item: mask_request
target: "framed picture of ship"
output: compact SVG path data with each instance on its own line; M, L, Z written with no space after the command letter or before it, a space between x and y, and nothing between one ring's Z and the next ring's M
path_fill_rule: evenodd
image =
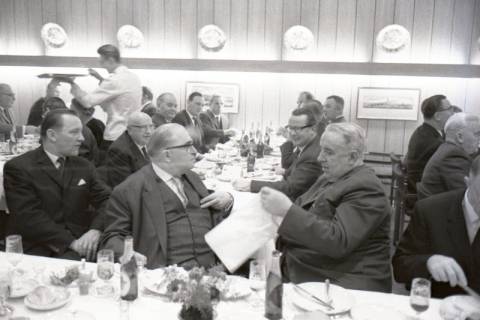
M364 87L358 88L357 109L357 119L371 119L394 120L403 120L416 121L418 118L418 114L420 95L420 89L400 88L386 88Z

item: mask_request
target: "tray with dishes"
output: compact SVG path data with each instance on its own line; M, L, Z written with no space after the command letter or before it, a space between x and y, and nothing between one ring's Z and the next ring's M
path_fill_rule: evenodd
M83 74L65 73L45 73L37 75L38 78L46 79L61 78L73 78L86 76L89 74Z

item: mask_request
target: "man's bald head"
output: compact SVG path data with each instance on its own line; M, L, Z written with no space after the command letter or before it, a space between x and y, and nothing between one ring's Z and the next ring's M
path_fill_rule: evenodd
M151 136L153 129L153 125L152 120L149 115L142 112L135 112L130 114L127 120L127 129L128 133L135 143L140 146L145 146L148 142Z
M162 115L165 119L169 123L175 116L177 112L177 101L175 97L172 93L166 92L167 93L162 93L157 99L157 107L158 113Z
M12 107L15 100L15 96L9 84L4 83L0 83L0 106L4 108L8 109Z

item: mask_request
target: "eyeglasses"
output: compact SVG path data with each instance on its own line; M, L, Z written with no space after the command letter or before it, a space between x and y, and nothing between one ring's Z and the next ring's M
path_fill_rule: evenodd
M312 127L313 125L312 123L311 125L307 125L300 127L296 127L288 126L288 125L286 126L287 130L294 132L298 132L306 128Z
M0 94L8 96L14 98L15 96L15 94L13 93L8 93L0 92Z
M194 148L193 142L189 142L187 143L182 145L166 147L165 150L184 148L188 151L192 150L192 149L196 151L195 146Z
M142 130L146 130L148 129L153 130L154 128L154 126L152 125L131 125L128 127L132 127L137 128Z

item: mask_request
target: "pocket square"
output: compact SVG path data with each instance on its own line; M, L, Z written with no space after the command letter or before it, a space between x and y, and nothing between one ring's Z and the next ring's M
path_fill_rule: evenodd
M87 183L86 182L84 179L80 179L80 181L79 181L77 186L81 186Z

